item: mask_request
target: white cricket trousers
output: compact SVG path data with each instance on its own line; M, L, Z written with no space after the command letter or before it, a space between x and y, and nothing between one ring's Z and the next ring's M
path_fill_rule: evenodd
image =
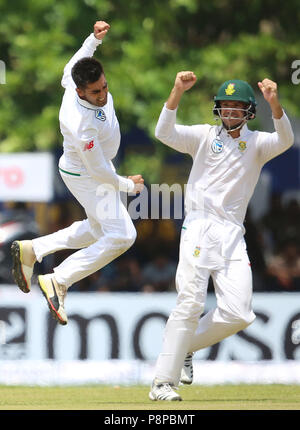
M222 234L222 227L209 220L199 220L188 225L181 237L179 262L176 275L176 287L178 294L176 305L170 315L165 328L162 351L157 360L155 371L155 379L162 382L171 382L177 387L184 361L187 352L193 352L208 347L237 332L244 329L255 320L255 315L251 309L252 293L252 273L243 237L238 241L239 259L233 260L222 260L220 256L221 242L218 236ZM209 277L213 280L217 302L217 306L200 319L205 307ZM200 258L201 252L204 258Z
M111 189L104 193L104 188L99 188L99 184L90 177L82 176L73 176L61 173L62 178L68 188L85 210L88 219L77 221L68 227L51 234L33 240L33 247L38 261L41 262L44 257L59 250L70 249L79 249L66 259L58 266L54 268L55 277L58 283L64 285L68 288L73 284L95 272L103 267L119 256L132 246L136 238L136 231L131 219L125 207L121 201L119 192Z

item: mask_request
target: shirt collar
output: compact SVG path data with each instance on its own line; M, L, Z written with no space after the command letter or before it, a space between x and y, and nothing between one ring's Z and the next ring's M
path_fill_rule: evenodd
M240 131L240 136L237 138L236 139L241 139L245 138L249 131L247 124L246 122L241 128ZM233 138L232 138L225 128L221 126L222 127L221 131L221 135L223 135L223 137L228 137L233 139L231 140L236 140Z
M248 123L245 123L240 130L240 134L239 138L243 138L244 137L248 134L249 130L247 124Z
M87 101L82 99L77 95L77 100L80 105L86 108L94 110L98 110L100 109L99 107L92 104Z

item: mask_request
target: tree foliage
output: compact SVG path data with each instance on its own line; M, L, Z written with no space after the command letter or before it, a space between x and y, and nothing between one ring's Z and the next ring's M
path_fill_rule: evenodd
M16 0L12 2L0 0L1 21L0 26L0 59L6 62L6 85L0 85L0 152L19 151L50 150L60 145L62 141L58 124L58 113L63 92L60 82L64 65L91 32L95 21L101 19L111 23L111 29L104 42L95 55L103 64L123 132L130 130L133 126L143 128L153 140L155 126L163 103L167 98L177 72L181 70L193 70L198 78L198 83L183 99L178 115L179 121L187 123L212 122L212 98L220 84L226 79L235 78L247 80L256 89L258 80L268 77L278 82L282 103L294 115L300 115L299 99L296 86L291 83L291 63L299 57L300 45L298 34L300 19L300 0L285 2L274 0L213 0L206 2L195 0L150 0L146 2L135 0L66 0L59 2L52 0ZM156 144L155 157L162 158L167 150Z

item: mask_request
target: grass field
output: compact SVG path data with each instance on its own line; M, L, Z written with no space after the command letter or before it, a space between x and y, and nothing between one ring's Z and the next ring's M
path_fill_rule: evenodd
M300 386L286 385L254 385L200 386L181 386L179 392L183 398L183 402L153 402L148 399L149 386L142 386L118 387L98 386L54 387L40 387L0 386L0 410L107 410L111 411L132 410L166 410L258 410L300 410Z

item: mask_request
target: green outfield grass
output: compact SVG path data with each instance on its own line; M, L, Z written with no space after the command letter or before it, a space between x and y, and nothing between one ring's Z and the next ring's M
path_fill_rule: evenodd
M253 410L300 410L300 386L288 385L248 385L196 386L181 386L179 392L183 398L183 402L155 402L148 400L149 387L145 386L116 387L114 386L93 386L55 387L0 386L0 410L131 410Z

